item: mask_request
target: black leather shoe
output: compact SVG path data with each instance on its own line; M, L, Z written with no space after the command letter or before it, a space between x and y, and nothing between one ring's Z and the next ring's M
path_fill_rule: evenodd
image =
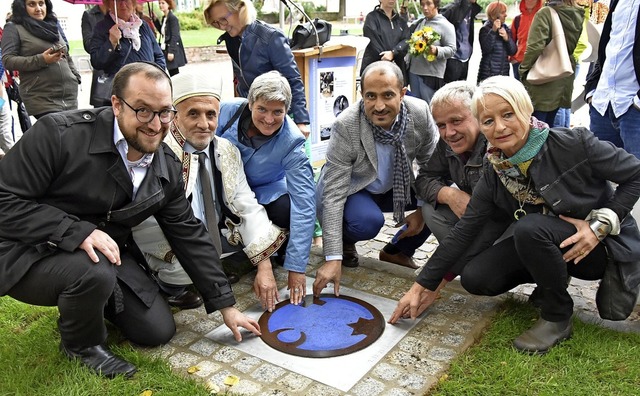
M343 243L343 254L342 265L346 267L354 268L359 266L359 258L355 244L349 244Z
M572 318L559 322L551 322L540 318L531 328L523 333L513 341L513 345L517 351L535 354L544 354L554 346L571 337L572 333Z
M181 309L190 309L197 308L203 304L203 300L197 293L187 290L186 290L175 296L168 296L167 301L170 306L175 307Z
M104 346L99 345L81 348L70 348L61 343L60 348L61 352L67 356L70 360L78 359L86 366L98 374L108 378L113 378L120 375L130 378L138 370L134 365L116 356Z
M229 284L235 284L239 282L240 278L238 274L232 273L227 273L225 274L228 280Z

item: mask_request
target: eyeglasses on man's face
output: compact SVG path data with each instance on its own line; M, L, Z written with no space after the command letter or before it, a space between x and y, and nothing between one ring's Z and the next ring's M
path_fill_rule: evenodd
M228 18L234 13L231 11L229 11L224 17L218 20L212 20L211 22L212 26L216 27L217 28L221 28L227 26L228 24L229 23L227 18Z
M158 111L153 111L145 107L134 108L122 98L118 96L118 98L133 111L135 112L136 118L139 122L144 123L148 123L152 121L157 114L159 119L162 124L168 124L172 122L175 117L177 110L173 109L165 109Z

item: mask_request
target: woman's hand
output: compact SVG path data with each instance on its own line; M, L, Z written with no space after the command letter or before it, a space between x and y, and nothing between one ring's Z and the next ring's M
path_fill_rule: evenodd
M44 60L46 64L52 64L58 62L64 55L64 51L62 50L55 52L53 52L52 48L49 48L43 52L43 54Z
M115 49L119 42L122 37L122 33L118 27L117 25L114 25L110 28L109 33L109 40L113 48Z
M509 37L508 36L505 28L501 27L498 29L498 33L501 38L505 41L509 41Z
M297 126L301 133L304 135L305 139L307 139L309 137L310 133L309 125L307 124L297 124Z
M573 245L568 251L564 253L563 258L565 262L574 261L574 264L577 264L591 252L599 242L596 236L589 226L587 221L564 216L560 215L559 217L563 220L574 225L578 231L573 235L561 242L559 246L560 248L564 248Z
M394 57L393 51L384 51L379 54L381 58L380 59L382 60L391 61L395 58Z
M502 24L501 20L499 19L493 20L492 31L496 32L501 28Z
M306 295L306 278L305 273L298 273L293 271L289 271L288 278L288 287L290 295L290 303L296 305L300 304L303 300Z
M174 54L172 53L168 53L167 56L167 61L171 62L172 61L174 60Z

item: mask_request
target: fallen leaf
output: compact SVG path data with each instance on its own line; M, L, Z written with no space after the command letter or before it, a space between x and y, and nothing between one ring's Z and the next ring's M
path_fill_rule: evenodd
M193 374L201 370L200 369L198 366L192 366L188 368L187 371L189 374Z
M206 388L210 393L211 394L215 394L213 395L220 393L220 389L218 385L217 385L211 381L207 381L206 384Z
M236 385L239 381L239 379L237 376L233 375L230 375L226 377L224 381L224 384L228 386L232 386Z
M146 390L142 392L139 396L151 396L153 395L153 391L149 390Z

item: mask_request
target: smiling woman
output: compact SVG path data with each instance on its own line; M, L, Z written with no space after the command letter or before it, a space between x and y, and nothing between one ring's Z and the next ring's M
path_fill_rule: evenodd
M5 26L2 38L2 63L7 69L20 72L20 94L28 113L38 118L49 113L73 109L77 108L78 85L80 84L81 78L73 63L60 30L57 18L53 11L51 0L14 0L12 4L12 19Z
M315 186L311 165L303 150L305 139L291 119L286 113L292 102L292 93L287 79L275 70L256 77L248 92L248 99L239 99L223 101L221 105L217 135L228 139L240 150L248 183L255 194L258 201L266 209L269 219L276 225L288 231L288 240L278 251L278 259L289 272L288 285L290 290L306 286L305 271L308 263L315 220Z
M262 74L273 70L277 71L287 79L291 90L293 99L290 114L303 134L307 137L310 133L309 126L310 120L308 112L304 88L300 73L296 64L287 38L282 31L257 20L257 12L252 2L248 0L209 0L204 10L204 16L207 23L217 29L226 31L218 40L218 44L224 40L228 54L232 60L235 88L237 96L247 97L250 87L255 79Z

